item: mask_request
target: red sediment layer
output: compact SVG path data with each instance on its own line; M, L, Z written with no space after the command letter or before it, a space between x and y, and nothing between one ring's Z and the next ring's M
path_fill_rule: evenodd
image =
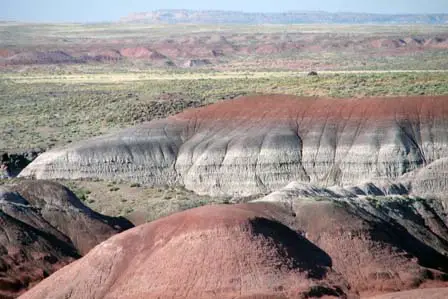
M261 120L299 120L304 118L344 120L351 119L398 120L417 120L421 121L431 119L448 117L448 96L429 96L395 97L353 99L342 99L299 97L287 95L264 95L243 97L233 100L225 101L203 108L189 110L174 117L184 119L217 120L232 120L236 119Z

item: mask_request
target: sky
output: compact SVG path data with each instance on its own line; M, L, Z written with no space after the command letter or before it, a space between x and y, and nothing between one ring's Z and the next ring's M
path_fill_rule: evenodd
M368 1L360 0L232 0L102 0L0 0L0 20L8 20L50 22L90 22L113 21L117 20L121 17L133 12L140 12L161 9L225 10L255 12L311 11L315 10L333 12L349 12L388 13L448 13L448 0L374 0Z

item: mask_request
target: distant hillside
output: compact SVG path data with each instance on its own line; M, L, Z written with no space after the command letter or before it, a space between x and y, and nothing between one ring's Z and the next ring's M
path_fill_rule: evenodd
M339 13L317 12L296 12L274 13L252 13L225 11L204 11L182 10L156 10L158 11L133 13L121 19L122 22L143 23L160 23L169 24L186 23L209 24L280 24L307 23L324 23L347 24L367 24L371 23L378 24L448 24L448 14L403 14L399 15L379 14L357 13Z

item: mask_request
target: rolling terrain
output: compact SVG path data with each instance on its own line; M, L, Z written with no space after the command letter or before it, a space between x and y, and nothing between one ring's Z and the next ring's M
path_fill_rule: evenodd
M341 295L347 298L355 298L354 292L350 290L343 278L332 270L330 260L326 254L295 232L267 217L261 208L250 206L214 206L191 210L164 218L141 226L101 245L84 259L64 269L21 298L49 298L62 297L69 293L71 298L96 298L100 297L117 298L173 298L180 296L188 298L299 298L320 290L323 294L333 294L332 298ZM130 250L129 243L140 244ZM53 289L55 283L65 287Z
M242 14L233 12L200 12L179 10L134 14L118 22L97 24L31 24L1 21L0 27L0 298L190 298L239 298L243 299L303 298L445 298L448 285L448 200L447 195L448 123L448 40L446 15L409 15L395 16L341 13Z
M263 247L270 241L261 241L262 254L258 255L256 249L250 250L260 261L251 260L249 268L262 264L264 270L253 269L237 277L221 280L241 272L235 268L238 262L229 260L223 254L214 262L205 257L194 278L183 279L176 275L183 272L177 265L182 261L164 257L171 247L187 246L195 258L220 242L222 229L230 229L239 214L229 205L228 219L225 206L206 207L175 214L140 227L129 242L123 233L118 245L108 245L114 238L98 247L96 253L60 271L26 294L24 298L37 298L70 294L75 298L105 295L115 298L120 294L135 298L170 296L214 297L269 298L314 298L326 295L330 298L366 298L386 293L424 288L435 296L444 290L448 268L448 225L446 205L446 118L446 96L362 98L355 99L305 98L282 95L259 95L243 97L185 111L162 120L156 120L119 132L94 138L43 153L21 172L20 176L41 179L115 179L152 186L184 186L198 194L231 198L227 203L250 201L247 197L257 198L243 209L262 209L264 214L247 216L251 224L269 220L281 223L319 248L328 258L326 275L314 276L312 269L304 270L290 250L301 248L297 259L306 257L313 249L296 244L291 249L279 239L276 243L287 252L288 260L278 261L274 253L279 251ZM143 242L151 242L129 257L120 253L129 251L125 244ZM140 284L129 278L143 281L156 276L152 271L163 273L158 284L136 287ZM166 227L172 227L170 238L157 241L159 221ZM80 277L74 284L84 286L75 291L71 285L51 291L54 284L66 284L73 276ZM278 286L267 283L254 287L249 277L258 272L256 280L261 282L267 274ZM269 229L252 227L241 231L273 231L274 235L282 235L282 228L275 225ZM122 268L140 255L135 263L147 265L144 269ZM111 263L101 246L110 248L110 254L124 261ZM270 274L271 257L283 272ZM93 290L90 285L94 276L105 283ZM228 237L231 232L223 232L229 246L241 237ZM190 272L194 264L193 257L183 256L190 266L185 271ZM85 269L84 263L90 264L89 258L97 261L96 268ZM215 279L207 274L217 272L223 275ZM154 252L153 244L166 244ZM105 269L115 268L110 277ZM152 260L159 252L163 257ZM214 227L203 227L208 222ZM116 283L112 289L109 280Z
M398 224L381 218L381 214L371 214L353 204L342 205L332 201L297 200L292 210L271 204L259 203L202 207L182 212L145 224L114 237L98 246L83 258L62 269L20 298L55 298L67 296L71 298L178 298L365 298L389 292L419 288L425 288L413 293L444 294L447 261L440 248L427 239L420 240Z
M426 70L437 69L442 70L446 69L446 55L448 47L447 25L334 25L311 24L271 25L202 25L198 24L164 25L113 23L85 25L79 24L35 24L5 23L0 25L0 65L3 70L26 70L33 66L53 65L56 70L62 65L67 69L76 73L83 70L78 65L99 65L109 69L120 69L125 70L155 68L181 69L202 68L221 71L240 70L293 70L297 71L322 70L404 70L415 69Z

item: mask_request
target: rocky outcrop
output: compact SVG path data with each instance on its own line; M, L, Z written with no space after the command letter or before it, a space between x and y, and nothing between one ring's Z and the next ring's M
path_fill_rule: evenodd
M272 219L271 214L281 213L271 205L259 205L211 206L185 211L138 227L111 238L98 246L82 259L62 269L22 296L23 299L40 298L211 298L323 298L358 298L341 276L331 269L332 262L329 256L302 236Z
M57 270L85 254L92 248L109 237L132 226L129 222L123 219L104 216L96 213L83 205L70 190L56 183L41 181L22 181L15 184L0 187L0 298L13 298Z
M201 194L242 196L265 193L276 190L293 181L309 183L321 186L351 186L375 180L406 181L408 192L432 193L435 187L439 193L446 189L448 146L448 99L444 97L423 97L344 99L304 98L282 95L244 97L197 109L192 109L164 120L155 121L111 135L100 137L50 151L40 156L22 172L20 176L32 176L38 178L86 178L121 179L150 184L183 184L189 189Z

